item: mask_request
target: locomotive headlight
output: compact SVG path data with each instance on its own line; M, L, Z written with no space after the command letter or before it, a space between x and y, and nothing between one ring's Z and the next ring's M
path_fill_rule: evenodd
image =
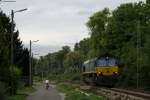
M113 72L115 75L119 73L117 72Z

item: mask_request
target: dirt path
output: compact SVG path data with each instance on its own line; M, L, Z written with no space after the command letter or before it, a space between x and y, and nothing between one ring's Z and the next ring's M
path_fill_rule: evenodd
M64 98L63 94L60 93L53 88L51 87L50 86L48 90L47 90L42 86L38 86L36 87L37 91L30 95L27 99L28 100L64 100Z

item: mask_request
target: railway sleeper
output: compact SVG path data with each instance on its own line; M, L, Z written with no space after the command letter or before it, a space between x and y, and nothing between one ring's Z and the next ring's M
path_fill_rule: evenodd
M106 99L111 100L149 100L147 99L143 99L145 98L138 97L131 95L130 95L123 93L116 92L110 91L112 92L108 91L99 91L100 95L104 96Z

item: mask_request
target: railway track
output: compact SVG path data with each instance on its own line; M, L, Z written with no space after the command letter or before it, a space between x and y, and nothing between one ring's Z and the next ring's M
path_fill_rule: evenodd
M97 88L99 89L95 90L103 96L110 100L150 100L150 94L143 93L134 91L127 90L123 89L113 88L108 89L110 88Z
M150 94L146 93L139 92L128 90L115 88L110 89L117 92L121 92L126 94L131 95L138 97L144 98L145 99L150 100Z
M133 91L124 89L116 88L108 88L93 86L84 86L86 87L82 86L81 87L80 89L85 90L83 89L87 90L91 91L89 90L94 90L97 94L102 96L109 100L150 100L150 94L141 92Z
M131 90L124 89L118 88L109 88L96 86L92 84L92 85L83 84L81 85L77 84L80 86L77 88L81 89L79 90L88 91L96 93L96 94L104 97L108 100L150 100L150 94L145 92L140 92L133 90L135 91ZM70 83L68 84L72 84L74 83Z

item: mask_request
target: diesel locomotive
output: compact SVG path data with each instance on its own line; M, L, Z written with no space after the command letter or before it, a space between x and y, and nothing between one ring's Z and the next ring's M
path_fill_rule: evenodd
M117 80L117 79L119 72L118 62L116 58L111 56L99 56L101 57L91 59L84 62L83 65L83 78L85 82L92 83L105 86L112 86L110 87L114 86Z

